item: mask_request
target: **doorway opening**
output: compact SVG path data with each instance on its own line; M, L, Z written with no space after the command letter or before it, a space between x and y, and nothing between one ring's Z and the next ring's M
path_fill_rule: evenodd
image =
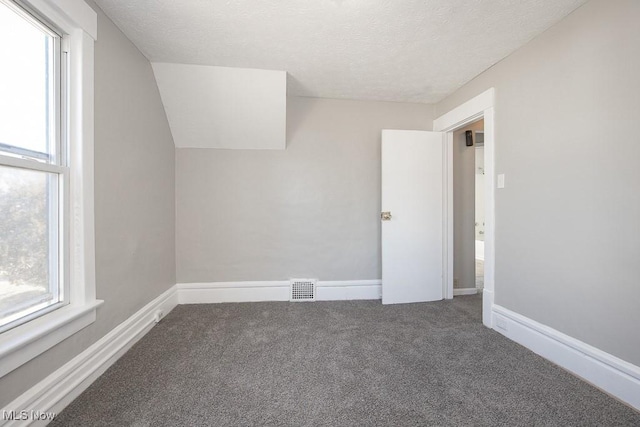
M475 151L475 222L474 226L475 230L475 278L476 289L481 293L484 287L484 252L485 244L484 240L485 230L484 206L485 202L484 197L485 192L484 187L484 177L485 173L484 166L484 120L483 122L483 130L476 132Z
M454 131L452 143L453 165L453 217L454 223L453 230L454 236L453 275L453 296L481 294L484 287L484 236L485 232L484 209L484 119L480 119Z
M485 326L493 328L494 279L495 275L495 165L494 116L495 90L490 88L447 112L434 120L433 131L445 133L444 141L445 153L443 160L445 166L444 177L443 214L444 221L443 240L443 292L446 299L453 298L454 290L454 219L453 200L454 196L453 185L453 147L454 133L468 125L483 119L484 123L484 176L484 259L483 264L484 276L482 294L482 321Z

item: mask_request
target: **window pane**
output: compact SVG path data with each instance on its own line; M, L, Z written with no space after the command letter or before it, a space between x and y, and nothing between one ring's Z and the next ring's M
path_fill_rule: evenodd
M58 197L58 174L4 166L0 166L0 244L0 326L59 301L57 249L58 245Z
M6 5L0 2L0 56L2 63L0 70L0 152L8 151L16 155L36 158L50 162L48 155L55 155L55 140L51 124L55 111L52 107L54 103L54 38L31 20L20 15Z

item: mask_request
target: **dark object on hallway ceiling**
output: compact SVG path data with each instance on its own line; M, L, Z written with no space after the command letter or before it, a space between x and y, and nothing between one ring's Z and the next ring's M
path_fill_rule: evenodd
M466 131L465 132L466 142L466 146L473 146L473 131L469 130L468 130Z

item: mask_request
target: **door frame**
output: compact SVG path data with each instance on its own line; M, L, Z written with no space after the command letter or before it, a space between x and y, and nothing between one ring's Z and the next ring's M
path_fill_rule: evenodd
M482 312L483 324L489 328L493 327L492 310L495 293L494 287L495 279L495 152L494 118L495 88L491 88L447 112L434 120L433 125L433 131L444 132L444 143L443 212L444 223L443 228L443 294L445 299L453 299L453 252L454 248L453 229L454 225L453 216L453 132L479 119L484 119L484 141L485 195L485 245L484 282Z

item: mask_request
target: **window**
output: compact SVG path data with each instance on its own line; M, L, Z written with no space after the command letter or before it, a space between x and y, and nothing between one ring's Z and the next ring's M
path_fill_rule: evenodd
M97 14L81 0L61 2L57 0L0 0L0 161L0 377L40 354L95 321L97 308L100 304L95 295L95 260L93 216L93 50L97 32Z
M65 218L63 208L67 199L65 181L68 171L64 155L66 151L62 131L61 85L62 77L60 35L15 5L0 3L0 58L12 58L0 68L0 171L0 285L0 331L17 325L32 317L65 303L64 264L68 257L63 243L66 229L63 225Z

